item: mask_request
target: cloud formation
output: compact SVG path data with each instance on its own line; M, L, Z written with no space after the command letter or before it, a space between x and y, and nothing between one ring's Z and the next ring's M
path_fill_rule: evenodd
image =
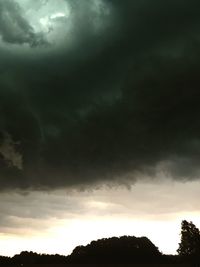
M13 166L19 169L19 170L23 170L23 159L20 153L16 152L15 147L16 144L17 146L17 143L14 143L10 135L8 134L6 135L5 133L2 144L0 146L0 153L4 158L5 161L7 161L8 166Z
M8 0L1 0L0 3L0 35L3 41L12 44L28 44L33 47L36 46L46 43L43 35L39 33L37 34L35 33L33 28L25 18L23 14L23 11L20 6L16 1Z
M97 220L101 223L109 218L115 221L126 220L133 221L152 221L156 222L163 221L180 220L185 217L194 216L198 217L199 206L200 206L198 198L199 194L199 181L183 183L168 181L159 183L138 183L128 191L126 188L120 187L110 189L106 187L96 190L80 192L74 191L67 191L60 190L49 193L31 191L33 192L27 194L11 193L1 193L0 200L2 204L0 208L1 217L0 220L0 234L15 235L19 237L29 237L50 231L59 225L63 227L72 223L88 221ZM127 229L122 226L120 230L122 235L126 233ZM129 234L135 234L135 229L131 227ZM187 198L184 197L187 191ZM145 232L145 229L140 230Z
M48 48L46 53L40 48L24 52L7 52L2 59L4 65L0 68L1 144L5 143L5 133L12 137L13 143L18 142L15 152L23 158L23 171L14 164L10 167L5 161L5 152L1 164L0 189L29 188L45 189L70 186L92 185L105 182L132 183L142 176L155 176L159 171L178 179L190 179L199 178L198 160L200 139L199 122L199 61L199 30L200 23L198 11L199 5L196 1L168 1L162 4L159 0L150 1L120 1L116 0L74 1L66 1L71 11L68 20L62 20L59 34L65 33L60 46ZM4 42L34 45L37 37L28 21L24 19L19 6L13 1L0 1L0 21L0 33ZM69 26L67 34L64 29L65 23Z

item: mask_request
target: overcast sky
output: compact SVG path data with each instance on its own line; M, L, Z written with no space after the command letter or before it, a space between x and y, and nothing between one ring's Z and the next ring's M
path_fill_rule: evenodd
M76 245L101 237L126 234L135 235L147 235L165 252L175 253L179 239L179 230L181 219L189 218L197 220L199 213L199 197L200 107L199 102L200 34L199 3L195 0L169 0L163 3L159 0L56 0L0 0L0 197L0 234L1 254L11 255L23 249L52 253L56 252L67 254ZM171 240L164 234L167 224L174 233ZM81 226L91 230L76 235ZM59 246L49 247L49 239L53 245L56 239Z

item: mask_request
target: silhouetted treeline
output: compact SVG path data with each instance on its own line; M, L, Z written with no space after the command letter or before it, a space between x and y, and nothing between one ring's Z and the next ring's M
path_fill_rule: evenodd
M124 236L119 238L115 237L106 239L102 239L97 241L92 241L89 245L85 246L79 246L74 249L72 253L68 259L70 263L114 263L128 263L132 262L139 263L160 262L162 255L158 249L149 239L145 237L137 238L133 236Z
M200 266L200 231L192 222L188 222L184 220L181 225L181 240L177 251L179 255L164 255L159 250L147 237L142 237L138 238L133 236L128 236L105 238L95 241L93 241L89 244L85 246L78 246L73 250L72 254L68 256L40 254L25 251L11 258L0 256L0 265L3 266L27 266L37 264L86 264L95 263L102 264L106 263L121 264L127 263L146 264L191 264L194 266Z
M40 254L30 251L31 252L25 251L22 252L12 257L5 257L1 256L0 259L0 265L3 266L8 265L12 265L23 266L21 265L27 266L30 264L64 264L68 261L66 261L67 257L66 256L58 255L59 254L52 255L44 254Z

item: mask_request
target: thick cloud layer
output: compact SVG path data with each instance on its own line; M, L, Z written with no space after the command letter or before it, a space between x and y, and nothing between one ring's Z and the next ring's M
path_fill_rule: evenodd
M199 69L200 65L199 42L199 29L200 23L198 11L200 6L196 1L168 1L164 3L157 0L152 1L84 0L66 1L71 14L67 17L59 13L49 15L53 26L51 30L58 38L48 38L47 33L39 33L43 41L38 43L38 32L34 33L32 25L22 14L23 3L21 7L13 1L0 1L0 33L2 40L0 52L2 56L0 71L0 100L1 114L0 118L1 136L0 152L1 156L1 172L0 185L1 189L24 188L34 188L41 189L68 186L76 186L108 182L126 183L135 181L139 176L153 176L162 171L177 179L199 178L199 169L198 165L200 140L199 107ZM41 44L45 43L45 37L49 45L45 49ZM4 45L11 42L10 49L6 49ZM37 48L30 47L37 44Z

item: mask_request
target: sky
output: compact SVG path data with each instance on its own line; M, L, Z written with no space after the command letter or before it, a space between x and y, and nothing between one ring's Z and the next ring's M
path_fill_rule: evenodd
M183 219L191 220L200 228L199 214L200 169L199 165L200 141L199 72L200 62L199 3L194 0L169 0L163 3L159 0L123 0L0 0L0 198L0 255L13 255L23 250L30 250L39 252L69 254L75 246L87 243L96 238L125 235L148 236L163 253L176 253L180 239L180 224Z

